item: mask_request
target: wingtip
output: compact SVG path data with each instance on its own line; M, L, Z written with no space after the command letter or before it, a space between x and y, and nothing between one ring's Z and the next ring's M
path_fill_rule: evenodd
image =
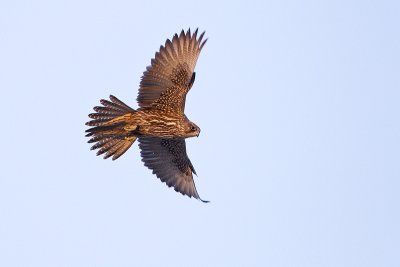
M200 45L199 49L202 50L202 49L206 43L208 39L207 37Z
M200 44L202 43L203 36L204 38L205 31L203 31L199 37L197 41L199 45Z
M210 203L210 201L201 199L200 197L199 200L204 203Z

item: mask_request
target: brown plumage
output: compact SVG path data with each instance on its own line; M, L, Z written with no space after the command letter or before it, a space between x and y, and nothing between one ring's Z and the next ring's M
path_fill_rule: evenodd
M88 114L92 120L85 124L93 127L87 130L87 136L91 138L88 142L94 144L91 149L99 149L97 155L105 154L104 158L112 157L113 161L125 153L138 138L142 161L160 180L184 195L201 200L197 192L193 179L194 168L187 155L186 150L185 138L199 136L200 128L188 119L184 113L186 95L193 85L195 78L194 69L199 55L207 40L203 40L204 32L198 37L198 29L192 35L189 29L186 33L182 30L179 36L175 34L172 40L167 39L165 45L161 46L142 77L137 100L139 108L134 110L114 96L110 95L110 101L104 99L100 101L103 106L93 107L96 113Z

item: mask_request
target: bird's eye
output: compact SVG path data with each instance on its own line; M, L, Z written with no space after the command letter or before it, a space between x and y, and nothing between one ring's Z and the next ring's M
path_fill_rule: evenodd
M196 131L196 127L194 126L192 126L191 129L191 131Z

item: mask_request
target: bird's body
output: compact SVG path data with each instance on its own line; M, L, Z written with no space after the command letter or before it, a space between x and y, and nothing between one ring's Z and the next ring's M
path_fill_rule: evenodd
M170 138L174 138L178 137L185 138L197 136L201 130L185 116L175 116L172 114L166 114L157 110L149 109L145 109L132 112L121 115L104 123L102 126L115 126L113 131L118 131L119 134L125 134L127 135L132 134L137 137L149 137Z
M165 46L161 46L150 66L145 71L141 81L138 98L139 107L136 111L114 96L110 96L110 100L101 100L102 105L94 108L96 112L88 115L92 120L87 123L91 128L86 131L91 138L88 143L95 143L91 149L99 149L98 155L105 153L105 158L111 157L115 160L127 151L134 142L139 138L142 159L147 166L164 182L169 186L173 186L175 190L183 194L200 199L195 187L192 174L195 170L186 153L185 138L199 136L200 128L188 119L184 113L186 95L193 85L195 78L194 68L200 52L206 41L202 41L204 33L197 39L197 29L192 36L189 29L186 34L182 31L179 37L176 33L172 41L167 40Z

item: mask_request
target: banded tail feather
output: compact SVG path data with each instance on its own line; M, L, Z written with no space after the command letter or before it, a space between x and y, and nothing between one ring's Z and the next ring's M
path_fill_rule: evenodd
M86 136L91 138L87 143L95 143L91 148L91 150L99 149L96 154L99 155L104 154L104 160L112 156L112 159L115 160L125 153L137 139L132 133L124 129L124 126L127 125L126 118L136 111L114 96L110 95L110 101L103 99L99 102L104 106L98 106L94 107L95 112L88 115L92 119L85 124L93 127L87 130Z

